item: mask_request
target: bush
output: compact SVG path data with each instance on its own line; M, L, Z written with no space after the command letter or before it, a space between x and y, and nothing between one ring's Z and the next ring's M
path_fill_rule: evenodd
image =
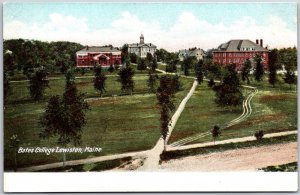
M257 140L261 140L263 138L264 134L263 130L258 130L260 131L256 131L254 135L255 136Z

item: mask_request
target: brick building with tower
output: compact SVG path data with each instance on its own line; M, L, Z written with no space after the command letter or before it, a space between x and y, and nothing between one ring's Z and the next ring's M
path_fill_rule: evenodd
M218 50L213 51L213 58L214 62L216 62L221 65L232 64L232 63L236 64L237 68L237 70L241 70L241 68L245 60L248 59L252 62L255 55L259 55L263 58L262 59L264 66L264 68L268 68L268 51L267 47L263 48L263 41L261 38L259 42L258 38L255 43L249 40L231 40L227 42L220 45L217 49Z

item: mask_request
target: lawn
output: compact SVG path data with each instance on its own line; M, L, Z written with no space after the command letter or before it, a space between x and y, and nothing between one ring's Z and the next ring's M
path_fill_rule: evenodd
M297 130L297 93L294 91L296 86L293 86L294 90L290 90L289 86L281 81L277 86L273 87L268 84L266 79L260 83L254 82L250 85L257 87L259 91L253 98L251 103L253 111L251 115L244 121L240 123L225 129L221 129L221 135L218 140L228 139L253 135L258 130L263 130L265 134L283 131L293 130ZM217 106L214 102L214 92L208 87L206 82L205 82L199 86L198 86L194 94L188 102L169 140L169 144L184 138L209 131L213 126L217 124L221 126L242 114L242 106L234 108L224 108ZM212 141L212 136L209 134L191 143L199 143ZM244 95L250 91L244 90Z
M87 100L90 106L90 110L86 112L87 123L83 129L82 143L80 147L90 146L101 147L102 153L74 153L66 155L68 160L128 152L144 150L152 148L160 137L159 124L159 111L155 94L149 94L147 84L147 76L141 75L134 76L135 84L135 88L134 95L112 97L112 95L116 95L120 94L120 84L116 81L117 77L115 76L108 77L107 86L106 98L102 99L93 99ZM8 147L9 143L9 139L13 134L17 134L20 140L20 146L29 147L46 147L57 146L57 139L42 140L38 137L41 129L38 123L40 117L44 111L46 101L51 95L62 94L64 90L64 80L50 80L50 89L47 89L45 98L39 102L34 102L30 99L27 88L28 82L15 83L11 83L12 91L4 111L4 135L5 153L4 151L5 170L12 169L11 149ZM58 162L62 160L62 154L52 154L48 156L44 154L18 154L18 163L19 167L24 167L54 162ZM86 97L100 96L94 89L90 78L84 79L75 79L79 91L86 93ZM188 91L192 85L192 79L180 78L184 89L176 94L175 103L177 107Z

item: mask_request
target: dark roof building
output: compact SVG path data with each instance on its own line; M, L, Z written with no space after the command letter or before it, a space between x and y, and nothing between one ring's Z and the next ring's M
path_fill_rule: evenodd
M231 40L227 42L220 45L217 50L213 51L213 60L221 65L229 64L233 63L237 65L237 69L240 70L245 60L248 59L253 62L253 58L254 58L256 54L261 56L263 61L264 67L267 68L268 64L268 49L263 47L263 41L261 38L260 43L258 39L257 39L255 43L249 40Z

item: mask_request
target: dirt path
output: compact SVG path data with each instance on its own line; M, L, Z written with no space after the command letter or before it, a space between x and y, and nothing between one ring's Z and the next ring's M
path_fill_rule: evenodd
M147 157L143 165L137 170L144 171L151 171L157 169L159 162L160 158L160 154L163 152L164 148L164 141L162 137L158 140L158 141L154 148L147 153ZM194 80L193 86L191 88L189 92L186 96L181 102L176 111L172 117L171 121L169 124L169 129L166 141L167 142L181 114L184 109L187 102L193 94L198 84L198 80Z
M265 146L252 148L240 149L214 153L203 155L187 157L180 159L172 160L165 162L159 167L159 171L203 171L207 172L216 171L256 171L260 168L273 165L277 165L289 163L297 161L297 152L298 154L297 146L298 148L297 142L291 142L291 143L272 145Z
M256 140L257 139L253 136L247 136L245 137L237 138L222 140L221 141L209 142L201 143L197 144L193 144L184 146L179 146L175 147L167 146L167 151L183 150L195 148L206 147L206 146L219 145L231 143L237 143ZM284 136L289 135L296 134L299 132L296 130L292 131L290 131L275 133L265 134L263 138L267 138Z

